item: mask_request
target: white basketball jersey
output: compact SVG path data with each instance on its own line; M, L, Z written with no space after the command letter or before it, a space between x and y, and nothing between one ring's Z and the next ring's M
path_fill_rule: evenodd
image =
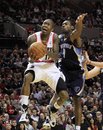
M51 32L47 41L46 40L46 44L48 51L51 51L53 48L54 34L54 32ZM40 31L35 33L36 38L36 42L42 42L41 36L42 32ZM38 60L40 61L49 61L50 60L46 54L44 57L43 55L43 57Z

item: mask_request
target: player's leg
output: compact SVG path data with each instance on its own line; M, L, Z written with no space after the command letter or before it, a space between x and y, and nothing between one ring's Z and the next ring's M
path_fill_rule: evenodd
M67 87L65 82L65 78L62 72L60 72L60 70L56 67L55 63L51 64L50 64L48 68L47 70L46 68L45 76L46 74L45 80L46 78L45 82L55 91L57 95L56 94L55 97L57 98L54 104L53 107L54 108L56 109L53 111L57 111L63 104L68 98L69 97L68 94ZM58 96L58 98L56 97L57 96ZM52 102L54 102L53 100Z
M56 118L55 120L56 116L56 113L68 98L69 98L66 85L63 79L61 78L59 78L56 89L56 93L53 97L50 105L48 108L50 113L50 123L52 127L54 127L56 123Z
M74 96L73 98L74 104L74 108L75 118L75 122L76 130L80 130L81 122L82 118L81 120L82 116L82 111L81 104L81 100L79 96Z
M30 90L30 85L33 80L33 73L29 72L25 74L24 77L22 88L21 93L21 100L20 98L21 109L23 113L20 118L19 122L23 122L24 120L24 123L27 119L27 112L29 100Z
M57 84L56 91L56 92L58 96L57 100L54 104L54 108L58 109L57 110L63 105L66 100L68 100L69 97L66 85L63 79L60 77Z
M24 110L25 108L26 110L27 105L28 107L28 100L29 102L28 98L29 100L30 90L30 85L34 78L34 76L32 75L34 75L32 71L28 71L24 76L22 87L21 92L21 98L20 102Z
M53 96L50 102L51 110L53 112L57 112L58 110L64 103L69 97L66 85L63 79L60 77L57 84L56 88L56 92Z
M55 114L58 110L64 103L68 98L68 94L67 89L65 82L64 76L63 75L56 66L54 62L53 64L49 64L48 66L49 67L45 69L44 81L54 90L57 95L56 95L53 97L51 102L52 102L50 106L49 107L51 115ZM54 117L53 115L52 117Z
M24 78L21 91L21 98L20 102L22 107L24 111L26 110L29 102L28 103L29 100L28 99L30 95L30 88L31 82L36 82L34 81L39 82L41 77L40 78L41 75L40 70L41 72L40 67L37 67L33 64L35 63L29 63L27 69L26 69L24 74Z
M81 104L81 100L80 96L84 89L84 85L85 79L83 75L81 74L79 75L78 73L79 76L74 82L72 85L72 87L74 90L73 94L74 93L73 99L74 103L74 108L75 118L75 122L76 130L80 130L81 122L82 118L81 120L82 116L82 111Z

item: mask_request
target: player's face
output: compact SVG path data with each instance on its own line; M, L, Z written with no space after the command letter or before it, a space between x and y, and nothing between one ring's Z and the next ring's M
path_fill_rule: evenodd
M69 21L64 21L62 24L62 30L65 32L69 32L71 29L71 25Z
M53 26L51 20L45 20L43 23L41 28L42 32L42 33L47 34L49 34L52 30L53 32Z

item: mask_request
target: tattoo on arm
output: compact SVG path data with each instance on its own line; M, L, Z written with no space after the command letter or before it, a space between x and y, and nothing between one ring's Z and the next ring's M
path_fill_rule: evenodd
M36 42L36 38L35 34L33 34L29 36L27 40L27 43L28 47L34 42Z

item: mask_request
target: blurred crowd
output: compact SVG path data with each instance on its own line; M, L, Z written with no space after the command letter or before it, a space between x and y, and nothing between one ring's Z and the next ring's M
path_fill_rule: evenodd
M14 20L18 22L25 23L29 23L38 24L42 23L44 19L48 18L48 17L54 20L57 25L61 25L61 24L64 20L68 18L74 20L75 20L77 16L82 12L86 12L88 13L88 17L86 19L86 25L91 27L94 26L103 26L103 2L97 2L89 1L89 2L91 6L92 10L86 10L86 8L82 8L81 12L80 11L79 7L78 10L73 9L73 7L71 8L68 1L60 0L54 1L56 0L49 1L51 0L18 0L4 0L0 2L1 3L0 6L1 7L0 12L0 22L6 21L10 21ZM80 4L79 6L81 6Z
M31 25L25 26L24 26L29 34L30 34L36 31L37 29L40 30L42 22L45 20L43 19L49 18L53 19L55 23L57 26L61 26L61 23L66 19L67 19L71 20L73 27L75 24L76 17L85 12L88 13L84 21L85 27L87 27L91 28L95 26L96 27L98 27L102 28L103 26L103 2L98 2L88 1L91 6L89 10L87 5L85 8L85 4L83 8L81 6L82 3L78 5L78 9L76 9L74 5L72 5L70 6L68 1L62 0L40 0L19 0L3 0L1 1L0 2L0 35L4 37L15 37L15 36L14 32L11 36L10 32L6 32L6 34L5 35L4 28L4 23L17 23L26 25L29 24Z

